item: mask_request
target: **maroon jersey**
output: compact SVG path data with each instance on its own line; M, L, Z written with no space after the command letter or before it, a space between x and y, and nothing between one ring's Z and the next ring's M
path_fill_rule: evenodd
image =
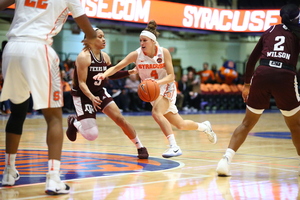
M86 83L91 93L95 95L104 92L104 86L106 85L107 81L106 79L101 81L99 80L94 80L93 77L99 73L103 73L112 66L110 65L108 66L101 52L100 55L100 60L98 60L91 50L90 52L91 58L91 63L89 67L87 68L88 72L87 74ZM75 67L73 79L73 87L71 93L74 96L79 96L84 95L79 86L78 81L77 71L76 67ZM114 79L118 79L123 78L129 76L129 75L128 71L118 71L113 75L107 78Z
M94 80L93 77L99 73L104 73L108 68L107 64L104 59L102 53L100 53L100 60L97 59L94 55L92 51L90 51L91 59L91 63L89 67L87 68L88 72L87 74L86 83L91 93L95 94L101 90L102 90L106 83L106 80L98 81L100 80ZM76 67L75 67L73 79L73 84L72 95L77 96L79 96L83 94L81 90L80 89L78 82L77 70Z
M290 66L296 70L296 68L299 52L299 41L295 34L288 30L286 26L282 24L271 26L268 30L264 32L251 54L248 60L246 68L245 79L245 83L250 83L251 78L253 74L254 70L256 64L259 59L264 59L281 62L286 65Z

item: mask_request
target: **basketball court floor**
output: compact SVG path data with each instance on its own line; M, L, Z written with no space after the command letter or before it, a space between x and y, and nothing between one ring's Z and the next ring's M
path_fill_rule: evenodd
M45 183L45 176L47 169L46 124L41 115L29 115L25 123L24 130L17 158L16 164L21 176L14 187L0 187L0 200L35 200L39 199L76 200L162 200L235 199L299 199L299 179L298 175L299 161L288 130L280 113L276 111L268 111L263 114L257 126L253 129L233 160L231 177L218 177L215 171L216 166L226 149L233 131L242 120L244 115L244 110L235 112L200 112L189 114L182 114L183 118L190 119L200 122L209 120L218 136L218 142L214 145L209 142L204 134L197 131L181 131L174 128L176 140L183 152L182 156L166 159L160 155L168 148L168 142L148 112L134 113L124 113L128 121L133 124L144 146L146 146L150 155L149 160L141 160L136 157L137 153L134 145L109 118L101 114L97 115L97 121L99 128L99 137L94 141L87 141L79 134L75 142L70 142L65 135L62 157L61 178L72 188L69 195L49 196L44 193ZM7 116L0 116L0 171L0 182L2 178L2 172L4 168L5 130ZM67 115L64 115L64 131L67 127Z

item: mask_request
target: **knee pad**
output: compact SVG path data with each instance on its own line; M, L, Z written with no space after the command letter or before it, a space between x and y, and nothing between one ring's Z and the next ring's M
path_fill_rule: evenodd
M9 118L7 122L5 131L8 133L12 133L14 134L21 135L22 133L24 121L25 121L29 104L29 99L24 102L20 104L15 104L11 102L10 101L11 109L11 113Z
M96 122L97 121L93 118L90 118L86 119L80 120L81 125L78 130L82 135L84 138L90 141L91 141L95 140L98 136L98 128Z

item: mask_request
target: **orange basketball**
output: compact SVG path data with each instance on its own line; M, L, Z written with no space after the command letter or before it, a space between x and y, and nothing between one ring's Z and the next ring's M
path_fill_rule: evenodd
M149 79L147 79L143 81L139 84L138 91L138 95L142 101L149 102L156 100L158 97L160 93L160 88L156 81Z

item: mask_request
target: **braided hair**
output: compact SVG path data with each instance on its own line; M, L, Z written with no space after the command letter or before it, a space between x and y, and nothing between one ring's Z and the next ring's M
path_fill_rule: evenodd
M281 22L291 31L300 39L300 33L299 16L299 7L295 4L288 4L284 6L280 9Z

